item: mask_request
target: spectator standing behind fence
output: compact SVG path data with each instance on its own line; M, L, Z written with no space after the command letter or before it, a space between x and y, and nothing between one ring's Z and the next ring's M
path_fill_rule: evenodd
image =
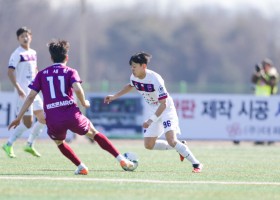
M278 90L278 86L277 85L279 81L279 74L276 68L271 60L267 58L265 58L262 62L261 64L257 64L255 67L255 71L252 76L252 80L251 80L255 87L254 88L254 92L256 96L269 96L274 95L276 94ZM262 141L256 141L255 144L264 144L264 142ZM274 142L272 141L268 141L268 144L272 144Z

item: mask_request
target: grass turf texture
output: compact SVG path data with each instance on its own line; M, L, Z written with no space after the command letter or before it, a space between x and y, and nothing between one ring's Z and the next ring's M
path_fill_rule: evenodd
M190 163L186 161L180 163L178 154L174 151L150 151L144 149L142 140L112 140L122 153L130 151L136 153L140 159L138 168L133 172L124 172L115 159L96 144L92 144L81 138L69 144L81 159L89 168L89 176L75 176L73 172L76 168L72 163L62 156L54 143L49 140L37 140L36 149L43 155L40 159L23 152L25 141L20 140L15 144L14 149L17 158L13 159L7 157L2 149L0 155L0 199L6 200L33 199L65 199L69 200L102 199L131 199L135 200L142 199L151 199L160 200L169 199L216 200L222 199L233 200L252 199L257 200L270 199L280 199L280 157L279 150L280 144L277 143L271 146L255 146L251 143L245 142L236 147L230 142L189 142L189 146L198 159L205 165L202 173L198 174L191 173L192 168ZM0 140L2 145L5 141Z

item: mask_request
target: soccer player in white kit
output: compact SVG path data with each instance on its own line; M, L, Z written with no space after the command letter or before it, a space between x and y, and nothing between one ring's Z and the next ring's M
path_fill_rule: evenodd
M36 51L30 48L30 44L32 40L32 35L31 30L25 27L21 27L16 32L18 41L20 45L12 54L9 61L8 72L8 76L15 89L17 95L16 102L16 115L18 113L25 100L26 96L29 94L30 90L28 86L35 77L38 71L37 66L37 58ZM28 152L34 156L39 157L41 156L34 147L34 141L37 137L42 131L44 127L45 121L42 99L38 95L34 102L25 113L22 122L11 134L6 144L3 145L3 149L10 158L16 157L13 150L13 145L16 140L21 136L23 132L32 127L33 119L33 113L37 117L38 121L34 125L31 130L26 146L24 147L24 151Z
M142 52L136 54L131 57L129 63L131 67L132 73L129 84L125 85L123 89L115 94L106 96L104 100L105 103L109 103L123 95L129 92L134 88L142 95L150 109L145 115L146 120L143 124L144 138L144 144L146 149L155 150L166 150L175 149L180 155L180 157L185 158L192 163L193 168L192 172L197 173L201 172L203 166L195 157L186 144L181 142L177 138L177 134L180 134L179 121L172 97L168 93L165 87L164 81L160 75L151 70L147 69L147 63L151 60L151 55ZM166 140L157 139L163 134L165 134Z

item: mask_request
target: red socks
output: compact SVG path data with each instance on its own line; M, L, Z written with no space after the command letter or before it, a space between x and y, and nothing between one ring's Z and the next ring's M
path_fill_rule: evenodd
M94 140L98 143L101 148L107 151L115 157L116 157L120 154L119 152L114 146L111 142L104 134L100 133L99 133L94 136ZM80 159L77 156L71 148L67 143L63 142L63 143L58 146L58 147L62 154L70 160L77 166L79 166L81 163Z
M98 143L101 148L107 151L115 157L116 157L120 154L119 152L114 146L111 142L105 135L101 133L97 133L94 137L94 140Z
M58 146L58 147L62 154L70 160L77 166L79 166L81 162L80 160L71 148L67 143L63 142L63 143Z

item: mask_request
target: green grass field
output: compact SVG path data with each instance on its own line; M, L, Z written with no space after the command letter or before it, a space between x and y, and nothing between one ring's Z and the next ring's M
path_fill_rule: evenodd
M102 199L119 199L123 200L154 199L158 200L173 199L208 200L240 200L244 199L265 200L280 199L280 144L277 143L271 146L256 146L248 142L235 146L230 142L200 142L190 141L189 146L198 159L205 165L202 173L198 174L191 173L192 168L190 163L186 161L180 163L178 154L174 151L150 151L144 149L142 140L111 140L123 153L129 151L137 153L140 159L139 167L133 172L124 172L115 159L96 144L92 144L83 138L78 139L70 144L71 146L90 170L89 176L78 176L74 175L75 166L61 155L55 144L49 140L37 140L36 147L43 157L39 158L34 157L22 151L25 141L19 139L14 148L17 158L13 159L8 158L2 149L0 155L0 199L6 200L35 199L65 199L69 200ZM2 145L5 141L0 140Z

